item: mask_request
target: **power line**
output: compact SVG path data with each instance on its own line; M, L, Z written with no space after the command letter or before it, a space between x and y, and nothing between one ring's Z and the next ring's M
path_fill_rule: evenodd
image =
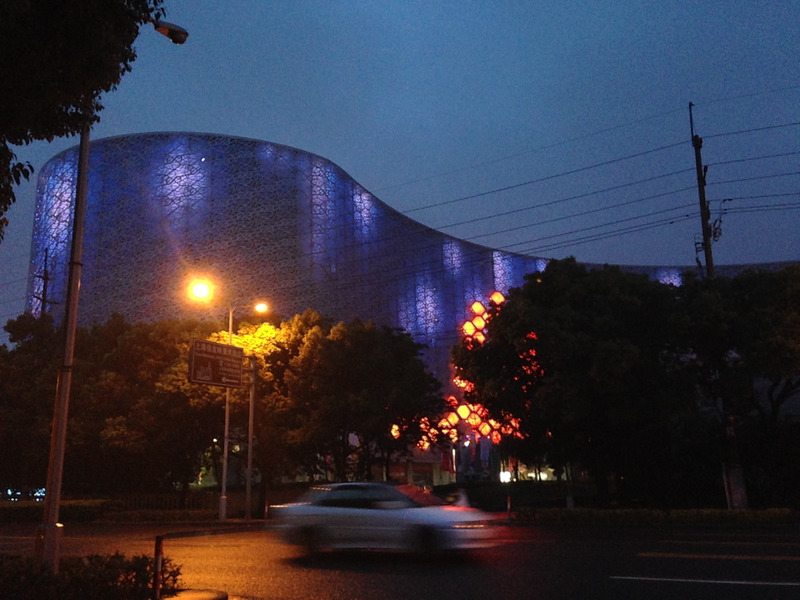
M644 123L659 118L683 112L686 108L682 107L665 111L578 136L533 148L529 150L500 157L487 161L477 163L405 182L376 188L376 192L386 191L432 180L473 170L480 167L490 165L571 144ZM800 89L799 85L792 85L773 89L722 97L694 104L701 107L748 98L796 90ZM413 210L421 210L426 207L422 207Z
M697 106L704 106L727 102L740 99L749 98L781 92L787 91L800 90L800 85L791 85L793 86L788 86L755 92L740 94L733 96L727 96L720 98L714 99L699 103L693 103Z
M599 240L606 239L655 228L664 225L671 225L680 222L694 219L695 215L691 213L687 213L678 217L662 219L654 222L624 228L603 234L596 234L588 236L571 239L568 241L540 246L533 246L525 251L545 252Z
M798 155L800 152L786 152L782 153L739 159L707 163L708 166L722 166L732 164L737 164L751 161L772 159Z
M592 214L641 202L665 196L669 196L687 191L693 189L692 187L685 187L649 196L615 204L568 215L564 215L532 224L526 224L495 232L470 236L464 239L471 240L509 232L527 228L533 226L538 226L572 218L585 216Z
M613 159L606 161L535 179L462 197L404 211L402 214L406 214L448 205L493 194L547 181L617 163L634 158L636 158L682 145L688 142L683 141L674 143L668 145Z
M774 179L796 175L800 175L800 171L794 171L796 172L780 173L733 179L713 182L708 182L707 186L735 183L740 183L754 181L758 181L766 179Z
M570 246L574 243L579 244L611 238L665 225L669 225L694 218L694 214L689 213L673 218L667 218L639 225L621 229L601 234L572 239L568 241L546 245L526 247L522 252L534 252L538 253ZM800 209L800 202L795 203L788 203L772 204L748 207L734 207L725 209L724 214L750 213L757 212L772 212L780 210L793 210ZM695 204L689 204L682 206L619 220L540 238L537 242L548 239L562 237L589 230L600 228L627 221L638 219L673 210L684 208L691 208ZM524 242L500 247L503 248L511 248L530 242Z
M691 169L685 169L677 171L610 187L564 198L550 201L527 207L512 210L501 213L494 213L485 217L476 218L445 225L437 226L437 229L444 229L494 218L516 214L527 211L551 206L573 200L581 199L604 193L611 191L615 191L629 187L684 173L691 171ZM589 212L595 212L601 210L606 210L622 205L616 205L588 211Z
M401 214L408 214L431 209L510 190L567 176L636 158L680 146L688 142L682 141L673 143L660 147L582 167L543 177L493 189L482 192L406 210ZM738 135L797 126L800 122L787 123L715 134L705 135L705 139ZM751 159L741 159L741 161L781 157L795 155L796 151ZM719 164L729 164L734 161L716 163Z
M782 124L761 127L722 133L703 136L706 139L710 139L715 138L732 136L777 129L793 127L800 125L800 121L798 122L793 122Z
M720 201L743 200L784 197L791 196L795 196L800 194L800 192L788 192L790 193L768 194L755 195L743 196L735 196L723 199L712 199L708 202Z
M800 209L800 202L794 203L787 203L764 205L748 207L735 207L726 209L724 214L727 214L761 212L773 212L779 210L789 210Z
M677 113L684 109L676 109L666 111L585 134L537 147L532 149L464 167L403 183L377 188L376 192L385 191L452 175L474 170L479 167L496 164L508 160L521 157L581 141L594 137L632 126L665 116ZM421 210L426 207L422 207L414 210Z

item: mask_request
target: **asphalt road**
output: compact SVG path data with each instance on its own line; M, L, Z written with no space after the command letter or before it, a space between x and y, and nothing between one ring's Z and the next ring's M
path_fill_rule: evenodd
M257 522L247 531L243 522L166 525L67 524L61 553L74 555L119 552L129 555L154 553L156 535L176 534L188 537L166 536L163 553L181 567L184 588L226 590L231 600L358 599L466 600L486 598L521 599L662 599L723 598L728 599L800 599L800 526L572 526L558 525L504 528L501 545L470 557L425 559L402 555L329 553L310 558L280 542L274 531ZM35 525L0 525L0 553L32 553Z

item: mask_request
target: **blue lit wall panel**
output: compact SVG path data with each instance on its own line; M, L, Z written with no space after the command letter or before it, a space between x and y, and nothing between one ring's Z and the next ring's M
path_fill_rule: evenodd
M185 301L185 277L193 271L211 275L222 285L223 305L248 305L255 299L266 298L276 312L286 317L310 308L335 319L348 320L355 317L405 329L430 348L426 357L439 378L448 378L449 347L459 339L460 326L474 300L485 301L493 290L522 285L524 274L544 270L548 259L518 255L487 248L442 234L405 217L368 192L339 167L324 158L286 146L230 136L184 133L154 133L95 140L91 145L84 264L79 313L80 325L103 322L115 311L132 321L182 317L215 318L224 326L227 309L223 306L203 311ZM60 318L64 308L78 152L76 147L54 157L42 168L38 181L27 307L36 315L42 310L41 300L47 280L47 310ZM665 282L680 284L680 269L669 267L633 267Z

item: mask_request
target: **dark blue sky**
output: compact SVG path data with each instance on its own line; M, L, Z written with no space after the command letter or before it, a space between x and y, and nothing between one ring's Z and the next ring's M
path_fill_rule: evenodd
M329 158L386 203L424 223L476 243L548 257L574 256L581 262L693 265L700 224L688 106L693 101L695 130L704 139L703 162L709 166L707 194L714 220L721 218L722 236L713 248L716 264L800 260L800 2L661 2L415 1L232 0L224 2L166 0L167 18L191 32L187 44L178 47L145 27L136 43L139 57L117 91L109 95L92 139L148 131L198 131L250 137L293 146ZM0 244L0 323L19 314L24 306L35 184L21 186L5 241ZM51 156L78 143L74 138L17 149L38 170Z

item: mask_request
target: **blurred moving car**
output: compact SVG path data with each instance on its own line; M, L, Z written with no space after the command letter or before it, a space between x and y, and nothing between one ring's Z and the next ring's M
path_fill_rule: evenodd
M392 550L419 553L474 549L493 545L495 541L494 517L479 510L465 506L447 505L433 495L421 492L413 486L395 486L383 483L339 483L312 487L297 503L275 507L279 528L287 542L304 546L309 553L327 549Z

